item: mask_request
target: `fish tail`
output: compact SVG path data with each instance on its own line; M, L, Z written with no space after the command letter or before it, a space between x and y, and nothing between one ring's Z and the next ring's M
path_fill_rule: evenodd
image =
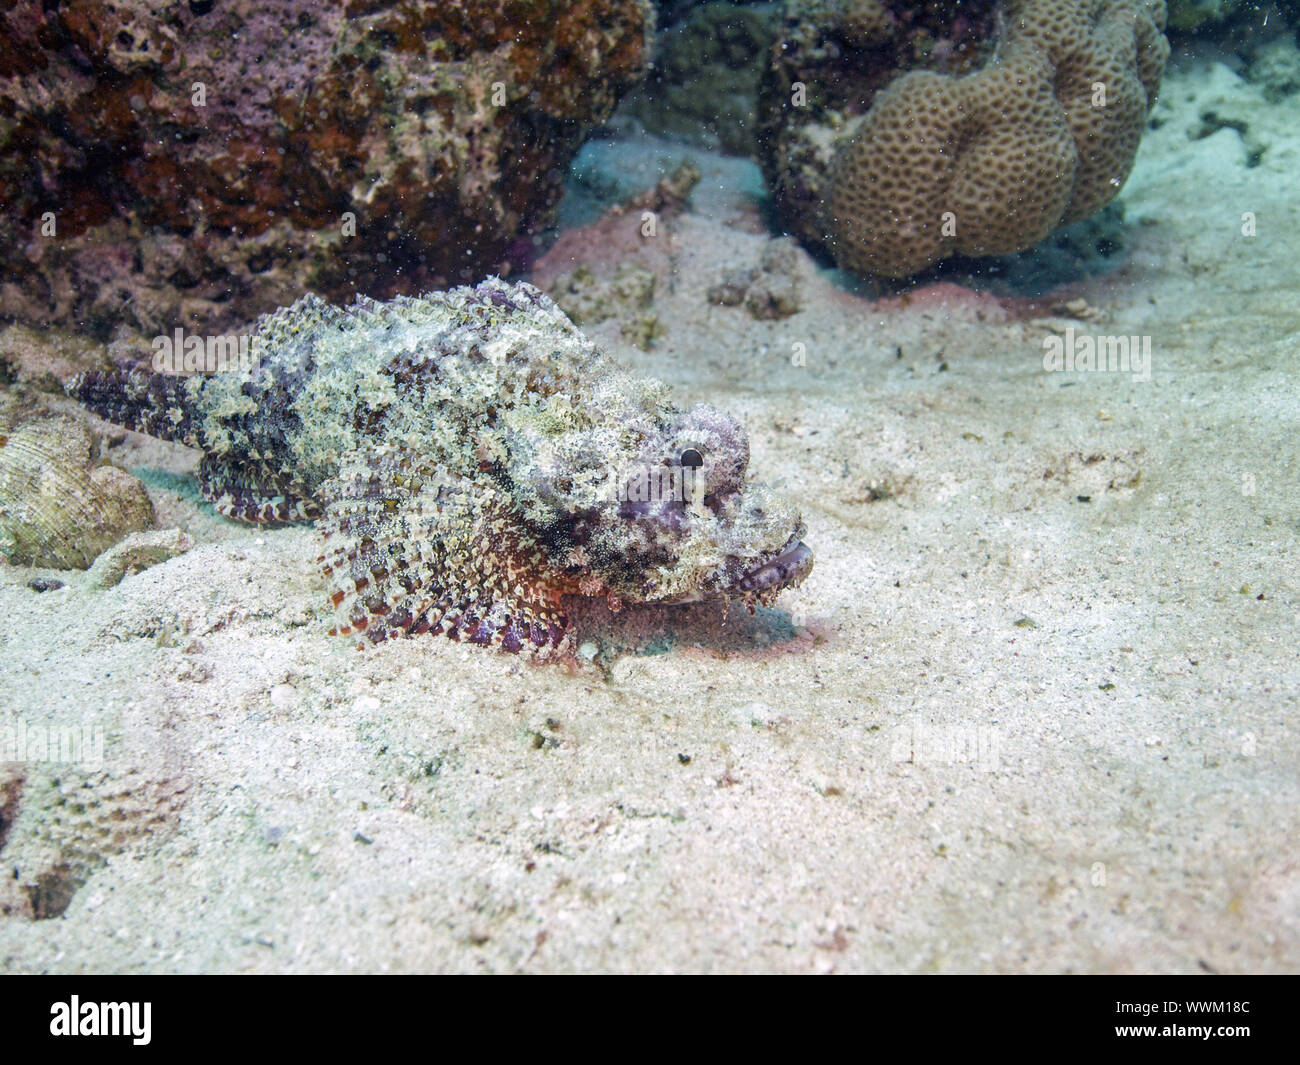
M93 413L117 425L164 440L194 445L194 400L188 387L189 379L181 376L120 369L109 371L90 371L79 374L69 382L66 392Z

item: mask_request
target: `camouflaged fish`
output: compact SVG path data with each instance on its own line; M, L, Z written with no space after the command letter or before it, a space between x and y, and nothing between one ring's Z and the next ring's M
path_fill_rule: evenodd
M203 450L199 478L203 495L228 519L266 523L316 521L325 543L319 560L337 616L336 632L381 639L432 632L512 651L554 650L568 643L564 596L606 597L613 608L636 602L680 603L719 597L766 603L804 578L813 565L799 514L747 479L747 434L733 418L703 403L685 412L670 403L662 383L630 377L596 349L547 296L532 286L490 279L478 285L383 303L363 298L344 310L311 295L258 321L252 347L259 357L241 371L185 376L128 371L83 374L68 387L91 411L119 425Z

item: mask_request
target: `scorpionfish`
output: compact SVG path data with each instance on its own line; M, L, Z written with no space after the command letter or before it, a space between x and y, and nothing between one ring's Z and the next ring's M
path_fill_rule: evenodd
M260 523L316 522L323 544L318 561L336 614L335 632L371 641L433 632L514 652L553 653L570 643L565 596L605 597L615 611L624 603L681 603L723 597L764 604L803 580L813 565L799 514L760 484L747 481L748 439L738 421L705 403L684 410L670 403L666 385L628 374L584 336L551 299L531 285L490 278L475 286L380 302L363 297L344 309L310 295L257 321L251 345L257 357L235 371L189 375L123 369L82 374L68 390L95 414L124 427L202 450L198 476L202 494L227 519Z

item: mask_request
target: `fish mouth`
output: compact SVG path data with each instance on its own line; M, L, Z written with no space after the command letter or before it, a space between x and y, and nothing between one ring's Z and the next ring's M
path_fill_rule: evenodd
M800 584L812 570L814 561L813 552L803 541L792 538L781 550L771 557L744 571L732 584L732 590L750 595L772 595L776 592Z
M814 553L805 543L792 537L785 546L735 575L723 577L705 589L657 601L664 605L680 605L727 597L742 598L746 601L771 605L781 591L799 585L813 569Z

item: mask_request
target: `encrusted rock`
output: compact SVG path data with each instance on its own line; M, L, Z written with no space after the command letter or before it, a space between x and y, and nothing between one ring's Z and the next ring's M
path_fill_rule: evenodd
M187 782L177 778L159 778L138 769L107 770L94 765L103 758L103 732L86 727L24 725L0 727L0 754L8 744L22 744L28 763L65 762L61 748L73 740L80 765L0 775L0 844L5 845L6 868L12 872L0 881L0 915L42 920L61 917L90 876L114 855L142 851L173 831L186 800Z
M1256 53L1251 62L1249 72L1251 81L1258 85L1269 102L1276 103L1300 91L1300 49L1295 41L1287 37L1282 37L1263 45Z
M744 306L755 319L785 318L798 312L802 306L800 279L799 249L788 237L769 241L757 267L733 271L721 282L710 289L707 296L710 302L725 306Z
M1171 29L1186 31L1195 30L1205 26L1219 24L1229 19L1241 9L1246 8L1257 9L1259 6L1256 0L1168 0L1169 25Z
M361 289L374 296L416 292L525 265L532 253L530 233L551 223L569 158L643 70L654 15L646 0L357 0L342 5L299 0L159 4L148 0L13 0L0 11L0 312L29 322L86 324L105 335L122 321L153 334L190 322L207 329L243 323L310 290L342 301Z
M600 279L587 266L580 266L558 278L548 289L548 294L577 325L589 325L611 319L618 320L623 338L646 350L662 330L658 317L652 311L656 280L654 272L628 264L622 264L609 279Z
M755 155L758 147L754 120L759 82L774 35L774 20L768 5L758 9L737 6L727 1L700 4L680 23L660 34L656 44L654 66L644 86L631 93L619 111L635 116L649 130L739 154Z
M18 385L34 391L63 395L62 380L82 370L105 367L106 363L106 348L91 338L72 330L39 329L20 324L11 324L0 327L0 384Z

